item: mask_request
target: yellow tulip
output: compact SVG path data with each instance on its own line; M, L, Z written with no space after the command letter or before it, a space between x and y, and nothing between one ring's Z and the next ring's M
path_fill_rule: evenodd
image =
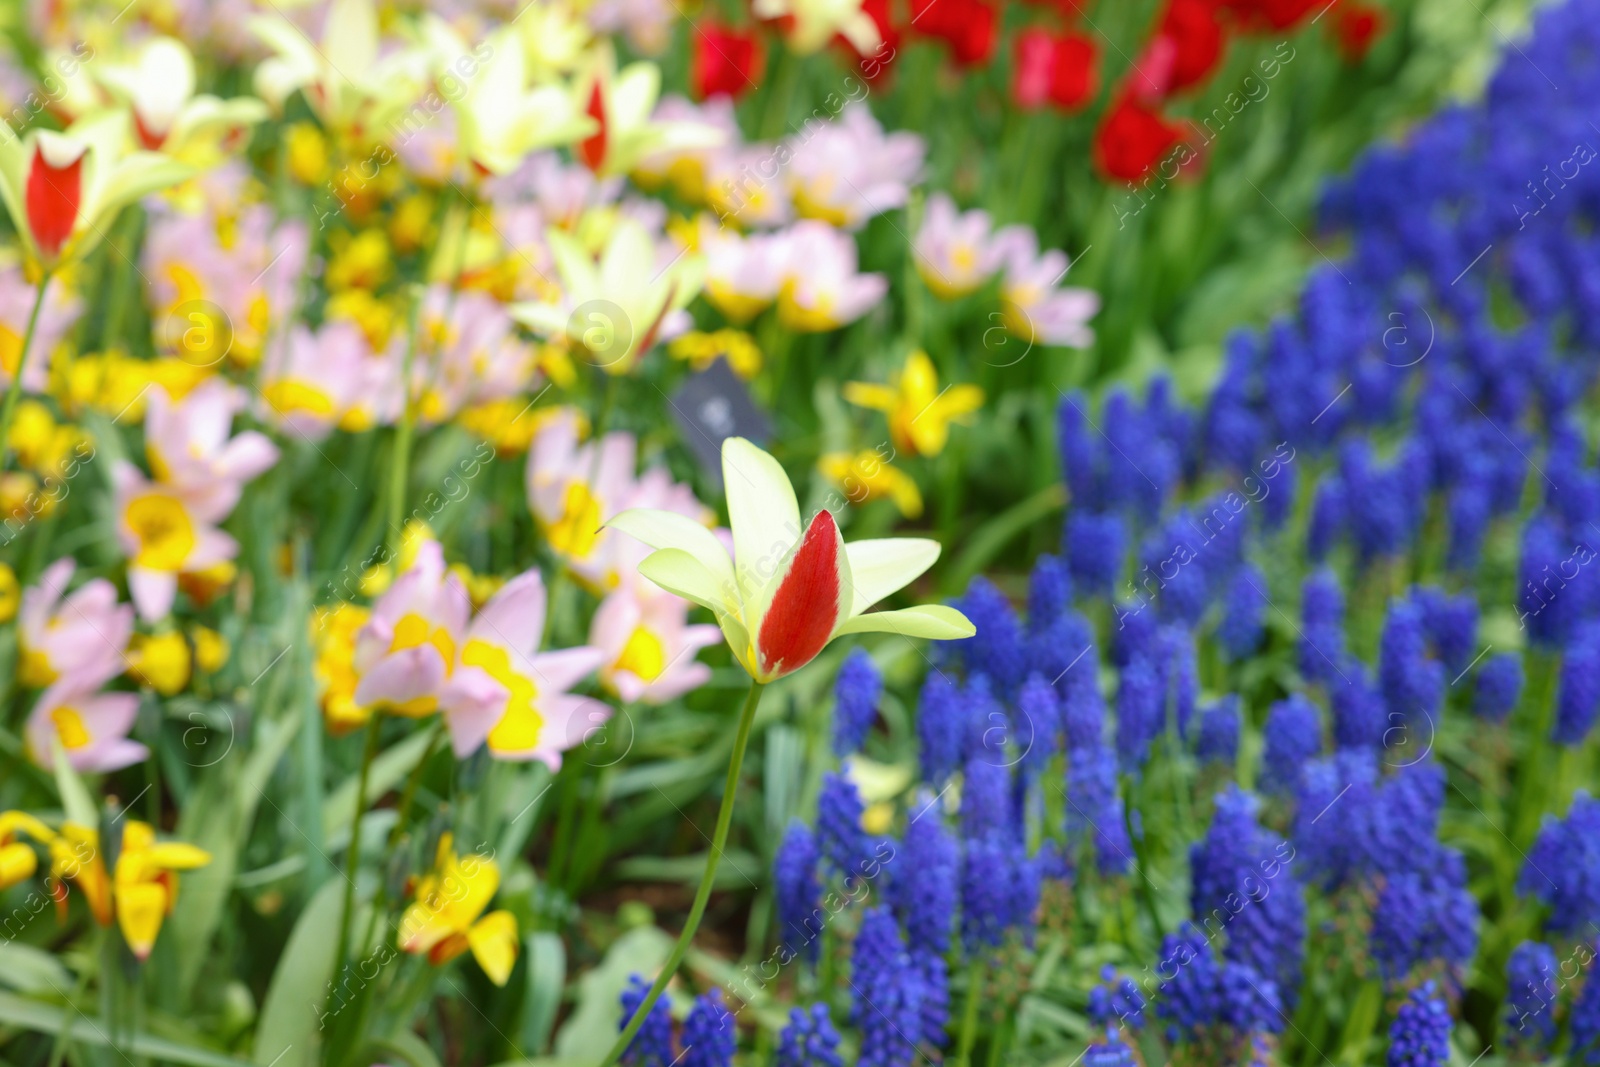
M153 829L146 823L129 819L124 823L121 846L112 877L108 878L95 830L71 822L63 825L61 834L51 840L53 877L73 881L84 895L96 921L106 927L115 918L133 954L141 960L148 958L165 917L171 913L177 900L178 872L207 865L211 858L208 852L186 843L157 841Z
M871 450L864 450L857 453L833 453L825 455L818 462L819 471L838 486L851 503L857 504L884 497L891 499L904 517L913 518L922 515L923 501L915 481Z
M926 353L918 350L911 353L895 379L888 385L858 382L846 383L843 394L845 399L855 405L885 412L888 416L891 438L896 448L918 455L933 456L941 453L947 441L951 422L968 422L967 417L981 407L985 396L981 388L968 384L951 385L940 391L936 369Z
M0 892L32 877L37 867L37 857L33 847L17 839L20 834L24 834L41 844L48 845L56 836L51 830L36 818L20 811L0 812Z
M518 947L516 920L509 911L499 910L486 915L482 914L498 888L499 872L494 860L474 854L463 858L454 853L452 836L446 832L440 840L434 869L417 883L415 902L406 909L400 924L399 945L406 953L426 954L433 965L443 965L469 949L491 981L502 987L508 980L517 955Z
M150 686L164 696L172 696L184 689L191 677L192 661L189 646L180 632L172 631L162 634L136 637L128 655L129 673L139 681Z
M197 625L191 628L191 637L193 642L195 664L206 674L215 674L227 663L231 650L230 644L224 636L215 630Z

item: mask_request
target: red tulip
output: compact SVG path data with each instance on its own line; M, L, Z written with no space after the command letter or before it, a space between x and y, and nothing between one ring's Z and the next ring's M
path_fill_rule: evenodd
M994 54L998 37L998 12L983 0L913 0L911 26L923 35L942 39L950 45L955 62L964 68L985 65Z
M697 26L694 35L692 78L697 98L702 99L721 94L737 99L759 82L764 62L764 50L760 39L755 32L743 32L705 20Z
M1131 183L1138 181L1184 137L1184 128L1169 121L1154 108L1127 92L1123 92L1104 118L1095 136L1095 163L1109 177Z
M1225 31L1212 0L1170 0L1157 32L1173 44L1170 72L1166 92L1170 94L1204 81L1216 68L1222 56L1225 43Z
M891 20L890 0L862 0L861 9L875 22L881 41L877 50L870 54L860 54L842 35L836 39L858 57L858 69L869 82L876 82L886 74L897 55L901 37L900 31Z
M1254 30L1266 29L1281 30L1290 29L1313 12L1326 6L1326 0L1220 0L1219 6L1232 12L1245 27Z
M1330 30L1341 53L1347 62L1354 64L1362 61L1373 43L1382 32L1386 21L1384 14L1380 9L1356 2L1340 2L1334 10L1330 23Z
M1050 103L1068 112L1080 109L1093 99L1098 87L1098 50L1093 39L1071 30L1054 37L1042 29L1032 28L1019 33L1015 45L1013 81L1013 97L1018 106L1027 109L1036 109Z
M1012 94L1015 103L1023 109L1032 110L1040 108L1049 100L1055 74L1056 58L1056 42L1047 31L1039 28L1027 28L1018 33L1014 45Z

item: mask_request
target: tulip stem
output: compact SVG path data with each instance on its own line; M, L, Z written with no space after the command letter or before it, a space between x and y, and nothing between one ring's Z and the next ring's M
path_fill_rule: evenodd
M676 944L653 984L600 1066L612 1067L624 1053L681 964L706 908L729 831L744 757L764 684L753 680L741 713L716 825L705 869L690 911Z
M388 521L391 555L398 569L398 556L404 541L404 529L402 521L415 414L412 392L411 377L418 341L421 296L413 295L407 341L402 363L402 410L399 424L396 430L394 454L391 460L388 500Z
M348 951L360 856L361 837L360 830L361 817L367 802L366 794L372 765L378 748L381 717L375 709L368 720L364 749L358 776L358 786L352 818L350 841L346 852L345 875L346 882L335 961L336 970L343 967Z
M47 269L39 280L35 297L22 341L15 372L7 388L3 402L0 406L0 471L6 467L9 456L9 430L22 388L22 382L45 296L53 273Z

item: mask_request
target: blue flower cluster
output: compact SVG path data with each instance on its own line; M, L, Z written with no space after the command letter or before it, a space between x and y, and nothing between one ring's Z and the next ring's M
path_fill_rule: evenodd
M681 1032L681 1052L674 1052L671 1000L665 993L657 1000L622 1056L621 1063L634 1067L731 1067L737 1048L736 1021L726 1005L721 991L714 988L694 1000ZM624 1030L642 1004L651 984L635 973L620 996L622 1012L617 1029Z

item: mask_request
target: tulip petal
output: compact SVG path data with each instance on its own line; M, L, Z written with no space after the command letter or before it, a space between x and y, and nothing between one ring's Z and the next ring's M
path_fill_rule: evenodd
M854 593L850 615L859 615L874 604L908 585L928 570L939 557L942 548L937 541L919 538L887 538L860 541L846 544L845 551L850 564Z
M734 563L739 587L746 602L753 598L777 573L790 549L798 543L804 531L794 490L784 470L772 456L742 437L730 437L723 443L722 456L724 482L735 545Z
M846 616L854 595L843 542L831 513L823 509L816 516L771 589L769 598L757 617L757 640L759 676L768 679L792 672L814 658L830 640L841 617Z
M836 636L875 632L894 633L906 636L942 640L954 640L973 636L977 629L956 609L941 605L923 605L899 610L868 613L851 618L838 628Z
M517 928L514 916L507 910L498 910L485 916L468 930L466 936L473 955L485 973L495 985L503 987L507 983L518 953Z
M673 512L650 509L629 509L611 518L605 525L639 540L653 549L679 549L694 557L714 580L725 587L721 599L729 610L737 610L739 598L732 561L723 545L712 531L692 518Z
M126 885L119 884L116 889L116 912L119 925L130 950L141 960L148 959L166 912L167 892L164 886L156 881Z
M668 548L654 552L639 564L638 570L641 575L667 591L708 609L721 616L728 611L722 604L722 590L717 581L694 556L680 549Z

